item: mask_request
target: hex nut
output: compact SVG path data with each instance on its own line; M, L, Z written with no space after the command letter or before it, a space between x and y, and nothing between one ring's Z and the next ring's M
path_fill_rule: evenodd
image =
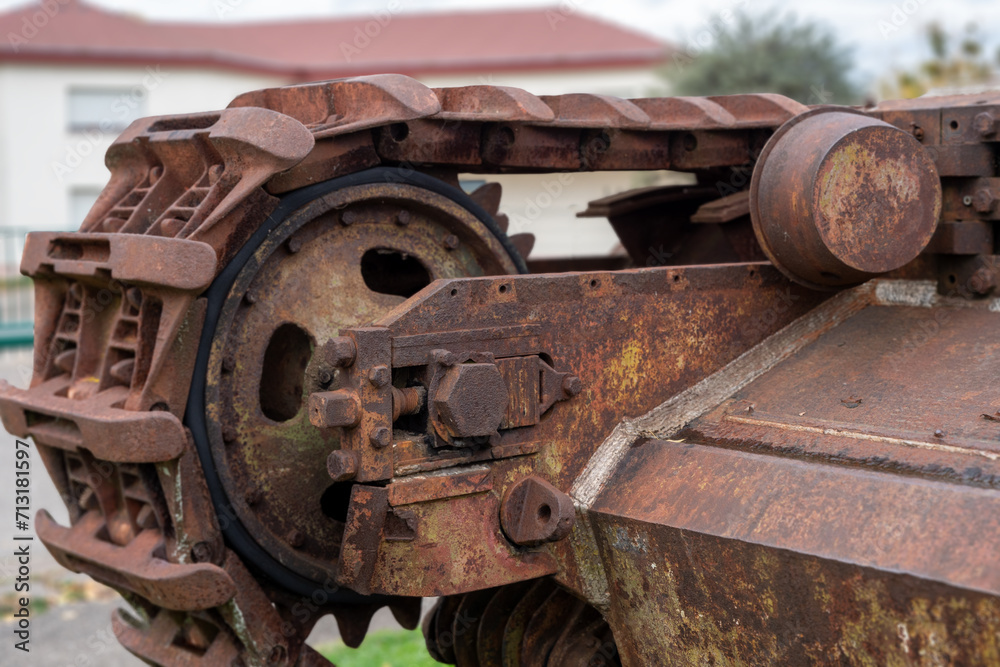
M493 363L465 363L448 368L435 390L433 400L439 422L451 436L459 438L489 436L496 433L504 418L508 402L507 386L498 368Z
M313 393L309 398L309 412L310 422L318 428L355 427L360 421L362 410L361 403L357 395L353 390L341 389L341 390Z

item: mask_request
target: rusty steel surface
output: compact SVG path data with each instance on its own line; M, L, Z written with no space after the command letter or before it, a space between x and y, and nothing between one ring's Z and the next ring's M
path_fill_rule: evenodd
M70 510L69 528L39 513L38 534L60 563L117 589L131 606L112 620L116 637L136 656L153 665L320 667L328 662L304 643L317 620L332 613L349 647L363 642L372 614L387 605L404 628L418 625L421 597L441 597L423 624L429 652L441 662L468 665L996 664L1000 662L997 515L1000 444L998 253L1000 97L990 94L891 102L863 109L809 108L776 94L627 100L585 93L539 97L518 89L488 85L432 89L401 75L379 75L249 92L219 111L135 121L107 151L111 179L78 233L30 234L21 268L37 285L34 372L29 390L0 385L0 414L8 431L31 438ZM593 201L582 216L607 218L628 256L534 259L530 232L508 236L497 182L463 193L459 175L664 169L691 173L692 185L632 189Z

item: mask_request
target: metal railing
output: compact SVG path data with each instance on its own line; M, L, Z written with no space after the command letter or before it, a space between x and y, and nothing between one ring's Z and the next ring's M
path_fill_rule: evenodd
M34 293L31 280L20 274L19 268L27 230L22 228L0 226L0 349L18 347L30 347L33 342L33 319Z

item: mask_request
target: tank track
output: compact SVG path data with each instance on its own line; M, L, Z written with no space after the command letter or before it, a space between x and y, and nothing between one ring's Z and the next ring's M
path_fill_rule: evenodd
M248 568L223 537L229 517L214 503L184 414L207 306L202 296L290 192L380 166L425 173L455 185L458 173L516 173L670 169L730 177L753 162L770 136L783 124L809 108L776 94L628 100L584 94L537 97L518 89L487 85L434 90L404 76L384 75L257 91L240 96L219 112L142 119L129 127L107 152L111 179L77 233L31 234L21 269L36 282L35 357L30 389L0 388L0 409L8 432L33 438L71 513L71 527L58 526L44 510L37 518L38 535L63 566L115 587L132 603L136 615L117 614L113 629L125 648L155 665L328 665L304 640L320 616L333 612L348 645L360 644L372 614L386 604L404 627L417 626L420 602L411 598L369 599L332 587L303 599ZM484 665L509 638L521 634L522 644L502 664L618 664L600 651L613 641L599 614L547 580L444 598L428 619L428 644L439 660L464 664L461 655L473 652ZM926 143L940 144L940 111L937 140L926 121L943 102L917 101L885 105L864 112L905 129L926 132ZM956 151L945 146L934 154L940 175L967 175ZM462 612L475 607L497 623L483 622L458 638ZM530 662L531 641L554 642L549 663ZM523 600L540 601L528 618ZM558 618L561 633L541 632ZM451 646L441 638L447 627L454 633Z

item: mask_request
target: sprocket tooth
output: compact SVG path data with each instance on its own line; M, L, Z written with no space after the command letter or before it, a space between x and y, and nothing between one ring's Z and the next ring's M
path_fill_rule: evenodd
M521 645L521 655L523 667L546 667L546 659L558 639L561 627L568 615L574 613L574 606L584 604L562 589L556 588L541 606L537 608L526 625Z
M420 623L420 618L422 606L422 598L398 598L389 604L390 611L397 622L404 628L408 630L416 629Z
M493 218L502 232L507 233L510 224L509 217L505 214L499 213Z
M345 610L337 610L333 612L342 639L345 645L351 648L358 648L365 638L373 616L384 604L373 603L358 605Z
M535 235L531 233L520 233L509 237L511 242L521 255L521 257L526 259L530 254L534 247L536 239Z
M455 651L455 642L452 633L452 629L462 597L461 595L453 595L442 598L436 609L436 615L433 625L436 632L434 639L437 650L438 660L447 664L455 664L456 660Z
M482 185L470 193L470 197L488 213L496 219L498 213L502 196L502 185L497 182L489 182Z

